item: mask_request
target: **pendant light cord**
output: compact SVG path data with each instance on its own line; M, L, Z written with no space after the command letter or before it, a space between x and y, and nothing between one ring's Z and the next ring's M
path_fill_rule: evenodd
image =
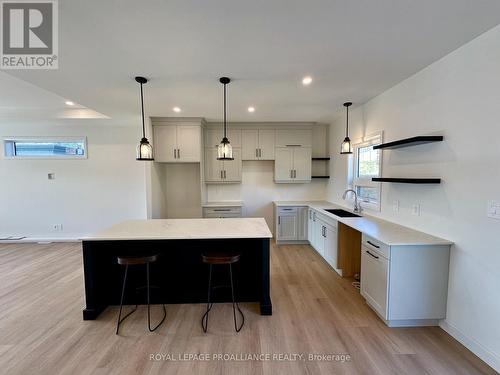
M223 94L224 98L223 99L224 111L223 115L224 127L224 138L226 138L227 137L226 132L226 97L226 83L224 83L223 88Z
M144 108L143 91L143 83L140 83L140 88L141 106L141 110L142 124L143 134L143 138L145 138L145 127L144 112Z
M346 137L348 137L349 131L348 132L349 122L349 106L346 106L347 113L346 120Z

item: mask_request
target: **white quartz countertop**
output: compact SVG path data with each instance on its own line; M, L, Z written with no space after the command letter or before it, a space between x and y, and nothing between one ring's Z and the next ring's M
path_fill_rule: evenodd
M250 238L272 238L272 234L264 218L229 218L219 219L211 218L209 219L172 219L128 220L112 226L94 235L82 238L83 241L96 240L144 240L167 239L227 239Z
M241 201L221 201L217 202L207 202L202 204L202 207L239 207L243 206L243 202Z
M451 245L453 242L419 231L374 217L363 212L360 218L345 218L339 217L324 210L325 209L341 209L352 212L353 210L327 201L274 201L275 206L296 206L309 207L317 211L324 216L331 218L391 246L404 245Z

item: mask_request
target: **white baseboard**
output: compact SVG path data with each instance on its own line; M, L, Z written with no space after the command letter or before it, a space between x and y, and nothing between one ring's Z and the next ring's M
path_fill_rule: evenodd
M28 237L18 240L0 240L0 244L24 243L41 243L62 242L80 242L81 240L77 238L71 237L66 238L62 237L56 238L43 238Z
M454 326L444 320L440 322L440 327L462 344L481 359L495 370L495 371L500 372L500 358L475 340L467 336Z

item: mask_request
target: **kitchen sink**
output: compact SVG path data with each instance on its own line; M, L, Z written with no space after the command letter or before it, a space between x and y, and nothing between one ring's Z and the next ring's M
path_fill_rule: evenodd
M325 211L326 211L340 217L361 217L361 216L345 210L341 209L325 209Z

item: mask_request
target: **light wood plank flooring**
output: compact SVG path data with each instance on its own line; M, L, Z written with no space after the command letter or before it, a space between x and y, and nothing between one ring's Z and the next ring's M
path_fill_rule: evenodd
M436 327L424 328L387 328L366 305L351 281L339 278L308 245L272 246L272 296L274 316L259 316L257 304L242 304L247 323L239 334L233 331L231 305L215 305L211 315L208 335L202 333L200 321L204 305L167 305L167 320L157 332L148 333L145 308L141 308L123 324L119 337L114 334L117 307L109 308L95 321L82 321L84 299L81 245L76 243L46 245L24 244L0 244L0 374L212 374L374 374L495 374L495 372L442 330ZM183 354L210 353L259 354L304 353L306 361L152 361L149 354L168 354L177 359ZM350 362L307 361L308 354L333 354L350 354Z

